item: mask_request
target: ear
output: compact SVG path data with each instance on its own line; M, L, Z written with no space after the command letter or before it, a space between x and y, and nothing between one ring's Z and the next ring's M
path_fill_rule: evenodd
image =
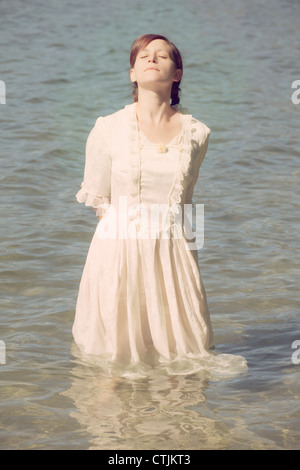
M181 69L177 69L174 76L173 81L175 82L179 82L181 80L182 76L182 71Z
M130 69L130 76L131 82L134 82L132 83L136 82L136 79L134 69L132 69L134 68Z

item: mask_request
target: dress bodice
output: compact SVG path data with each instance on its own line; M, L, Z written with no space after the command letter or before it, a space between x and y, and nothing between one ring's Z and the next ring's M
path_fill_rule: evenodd
M148 204L155 203L167 204L171 207L180 204L191 203L194 187L198 177L198 173L206 152L210 130L206 125L195 119L183 109L179 108L182 122L182 132L167 145L158 145L151 142L138 129L136 113L136 104L134 103L109 116L98 118L88 138L86 150L86 160L84 176L80 191L76 195L78 201L97 208L97 215L102 215L103 211L110 204L118 208L120 199L126 197L128 207L135 206L142 203Z
M164 145L153 143L140 131L139 133L140 151L141 166L140 183L140 199L142 204L168 204L170 191L174 182L177 167L180 155L180 146L181 136L176 136L169 144Z

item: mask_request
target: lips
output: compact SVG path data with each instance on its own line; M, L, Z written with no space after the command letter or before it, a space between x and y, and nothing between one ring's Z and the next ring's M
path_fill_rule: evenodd
M150 67L148 68L144 71L153 70L159 71L160 70L154 67Z

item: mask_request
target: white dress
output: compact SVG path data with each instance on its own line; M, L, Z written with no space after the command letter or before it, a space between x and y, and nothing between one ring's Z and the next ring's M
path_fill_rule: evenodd
M178 358L201 358L210 354L210 349L213 345L213 335L205 291L201 278L195 251L191 250L184 233L176 231L181 226L174 214L185 204L191 204L194 187L197 180L200 167L206 153L210 131L208 127L180 109L182 132L166 146L159 146L151 142L138 130L136 116L136 105L132 104L111 115L98 118L87 140L84 179L76 199L97 209L98 216L104 214L95 231L88 253L79 288L73 331L74 340L84 353L103 356L112 361L127 359L132 362L143 361L150 351L163 360L172 360ZM151 209L161 206L168 209L151 231L149 220Z

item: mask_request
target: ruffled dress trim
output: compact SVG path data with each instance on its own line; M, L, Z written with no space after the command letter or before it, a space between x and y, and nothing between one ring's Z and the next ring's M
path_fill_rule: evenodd
M85 206L90 206L98 210L96 212L97 217L99 217L103 216L104 212L109 208L110 204L110 196L100 196L90 193L85 187L83 181L81 184L81 188L77 193L75 197L79 203L85 203Z
M169 195L169 202L171 207L175 207L182 202L181 198L183 190L183 179L187 176L191 161L191 153L192 148L191 139L191 125L192 117L189 113L182 116L183 120L183 130L182 141L180 149L180 155L179 159L176 173L174 183ZM180 108L178 112L181 112Z
M129 186L128 196L129 200L129 206L136 204L140 204L140 184L141 172L140 149L139 135L136 114L136 103L124 106L128 114L128 118L129 130L128 134L129 142L129 152L130 170L131 176Z

